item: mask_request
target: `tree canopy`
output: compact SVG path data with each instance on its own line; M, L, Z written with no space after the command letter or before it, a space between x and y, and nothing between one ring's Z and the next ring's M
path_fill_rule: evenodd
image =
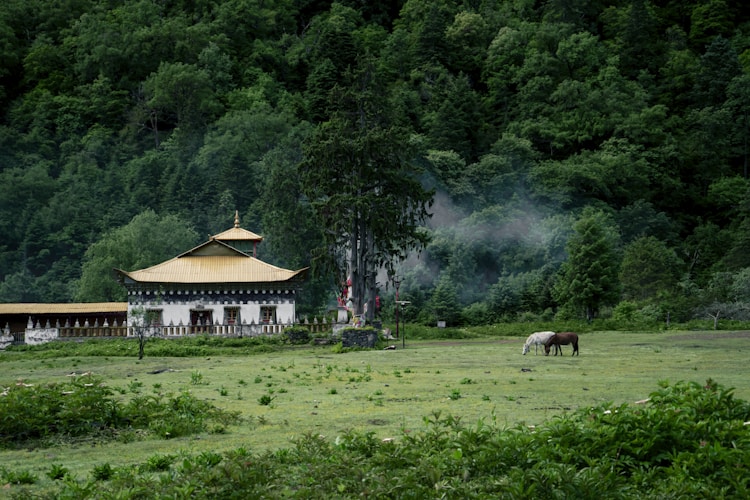
M93 277L116 260L131 265L110 242L140 214L150 211L156 219L175 217L199 236L226 230L236 209L245 227L266 236L259 255L272 264L313 267L316 273L298 309L305 314L331 306L344 269L358 272L356 299L371 300L391 272L403 277L401 293L428 322L435 318L430 308L454 296L458 323L528 314L547 317L567 310L565 297L583 293L586 287L561 295L575 262L575 224L592 210L606 214L619 238L610 250L624 260L608 269L609 294L583 308L603 312L620 300L636 301L638 307L672 306L705 298L715 276L740 276L748 267L748 159L750 155L750 7L738 1L615 0L610 2L485 0L398 0L368 4L346 0L315 2L232 0L221 2L154 2L146 0L6 0L0 7L0 301L55 301L116 299L118 292ZM638 273L652 257L662 263L653 279ZM683 306L684 317L701 313Z

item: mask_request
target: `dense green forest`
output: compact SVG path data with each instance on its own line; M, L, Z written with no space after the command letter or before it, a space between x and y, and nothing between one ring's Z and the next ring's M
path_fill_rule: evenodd
M430 215L408 240L396 237L389 226L393 212L382 211L379 244L396 257L391 270L401 276L400 296L413 304L404 312L414 320L477 324L505 319L614 316L651 320L746 316L750 293L750 193L747 180L750 149L750 6L739 0L389 0L384 2L288 0L4 0L0 12L0 302L121 301L125 292L112 281L111 268L136 269L172 256L231 226L236 209L244 227L264 236L259 258L287 268L314 267L299 310L318 311L333 302L339 278L320 256L338 255L327 236L348 198L332 200L338 191L357 201L344 160L354 156L370 177L387 179L377 196L392 202L388 210L409 210L396 202L415 190L394 176L398 169L421 184ZM385 298L394 291L385 272L376 283ZM393 219L393 224L414 225L418 218ZM336 156L320 145L337 144Z

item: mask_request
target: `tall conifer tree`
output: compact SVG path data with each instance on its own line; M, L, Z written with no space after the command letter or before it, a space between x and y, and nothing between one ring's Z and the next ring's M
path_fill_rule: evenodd
M416 168L411 162L414 154L409 131L392 124L382 92L384 86L370 64L352 76L350 88L338 88L333 101L340 104L328 121L321 124L305 145L299 170L302 177L303 188L324 231L325 246L317 252L317 263L336 272L341 283L348 276L351 280L351 299L355 314L363 314L367 302L367 319L372 319L375 307L376 275L383 268L392 273L397 262L405 258L410 250L423 248L427 236L419 229L427 218L433 193L420 185Z

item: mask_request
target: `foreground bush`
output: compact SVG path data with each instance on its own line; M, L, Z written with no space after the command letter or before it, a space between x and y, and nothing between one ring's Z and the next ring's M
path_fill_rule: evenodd
M331 441L316 435L303 436L290 448L255 455L243 449L220 456L197 456L172 465L158 475L139 473L149 469L142 465L115 470L107 484L82 481L66 481L58 496L68 498L327 498L510 498L515 499L582 498L745 498L750 480L750 404L733 398L731 391L709 380L705 385L691 383L665 384L642 404L614 406L603 405L553 419L548 424L535 428L500 429L495 423L466 426L457 419L437 413L425 419L426 427L421 432L404 432L397 440L379 440L373 434L349 433Z
M220 426L238 421L239 416L217 408L186 393L171 397L157 396L137 396L125 405L113 397L113 391L100 379L91 375L83 375L59 384L32 385L19 381L8 387L0 388L0 447L8 448L33 445L46 446L51 442L91 435L114 438L122 431L136 429L143 430L162 438L169 438L206 431L210 422Z

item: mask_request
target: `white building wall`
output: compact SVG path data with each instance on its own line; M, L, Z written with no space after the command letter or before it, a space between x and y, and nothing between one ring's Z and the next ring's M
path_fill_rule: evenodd
M199 309L211 314L211 325L225 325L225 308L239 309L239 320L242 325L263 325L262 319L262 307L271 307L275 309L275 325L285 326L293 324L296 320L296 306L294 298L282 297L271 292L263 292L263 299L242 301L240 297L236 300L223 300L212 303L207 297L203 297L185 302L180 302L176 294L164 295L157 300L149 301L153 296L143 295L131 297L128 306L128 326L132 326L138 317L132 311L141 309L162 311L162 327L187 327L178 334L189 334L188 326L190 326L192 313ZM280 332L280 328L268 329L268 333ZM176 334L174 329L169 328L170 334ZM233 333L222 330L222 333Z

